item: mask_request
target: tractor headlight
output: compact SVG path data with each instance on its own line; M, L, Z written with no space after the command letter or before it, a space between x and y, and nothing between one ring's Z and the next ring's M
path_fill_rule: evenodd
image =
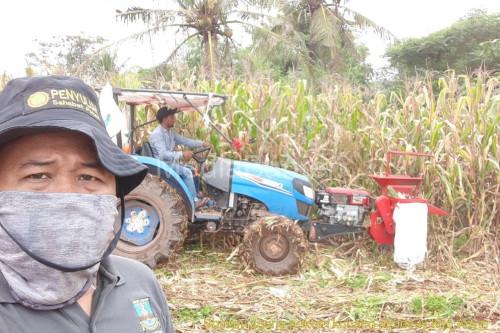
M315 194L314 190L310 187L309 186L303 185L303 192L306 197L312 200L316 199L315 198Z

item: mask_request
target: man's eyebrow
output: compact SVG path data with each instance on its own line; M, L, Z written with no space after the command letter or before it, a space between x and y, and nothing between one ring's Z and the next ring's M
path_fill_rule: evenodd
M36 166L45 166L53 164L57 161L54 160L30 160L26 161L21 164L21 168L24 168ZM95 169L99 169L103 168L102 164L96 161L91 161L93 162L84 162L80 163L81 166Z
M45 166L50 165L55 163L55 160L29 160L25 162L24 161L21 165L21 168L23 168L35 166Z

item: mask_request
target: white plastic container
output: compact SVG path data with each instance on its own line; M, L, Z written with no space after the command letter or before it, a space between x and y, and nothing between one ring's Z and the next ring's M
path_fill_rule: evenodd
M394 253L394 262L403 269L413 270L416 265L424 261L427 251L427 232L428 206L424 203L398 203L395 208L393 215L395 226Z

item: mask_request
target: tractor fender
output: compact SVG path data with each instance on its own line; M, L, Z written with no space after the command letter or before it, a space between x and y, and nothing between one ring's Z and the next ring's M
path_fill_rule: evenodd
M193 197L186 185L180 176L166 163L160 160L150 157L136 155L132 155L137 161L147 166L150 174L157 176L177 190L179 194L182 198L186 206L187 213L189 217L191 222L194 221L195 206Z

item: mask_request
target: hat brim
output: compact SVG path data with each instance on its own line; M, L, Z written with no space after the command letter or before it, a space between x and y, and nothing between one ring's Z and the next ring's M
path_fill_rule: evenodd
M84 134L90 138L94 143L99 161L103 167L116 176L120 191L125 195L131 191L141 183L147 173L147 167L137 161L131 156L123 152L111 139L108 135L104 127L98 122L84 113L76 110L68 109L47 109L42 111L24 115L25 116L15 118L0 125L0 143L20 137L36 133L51 131L59 129L79 132Z

